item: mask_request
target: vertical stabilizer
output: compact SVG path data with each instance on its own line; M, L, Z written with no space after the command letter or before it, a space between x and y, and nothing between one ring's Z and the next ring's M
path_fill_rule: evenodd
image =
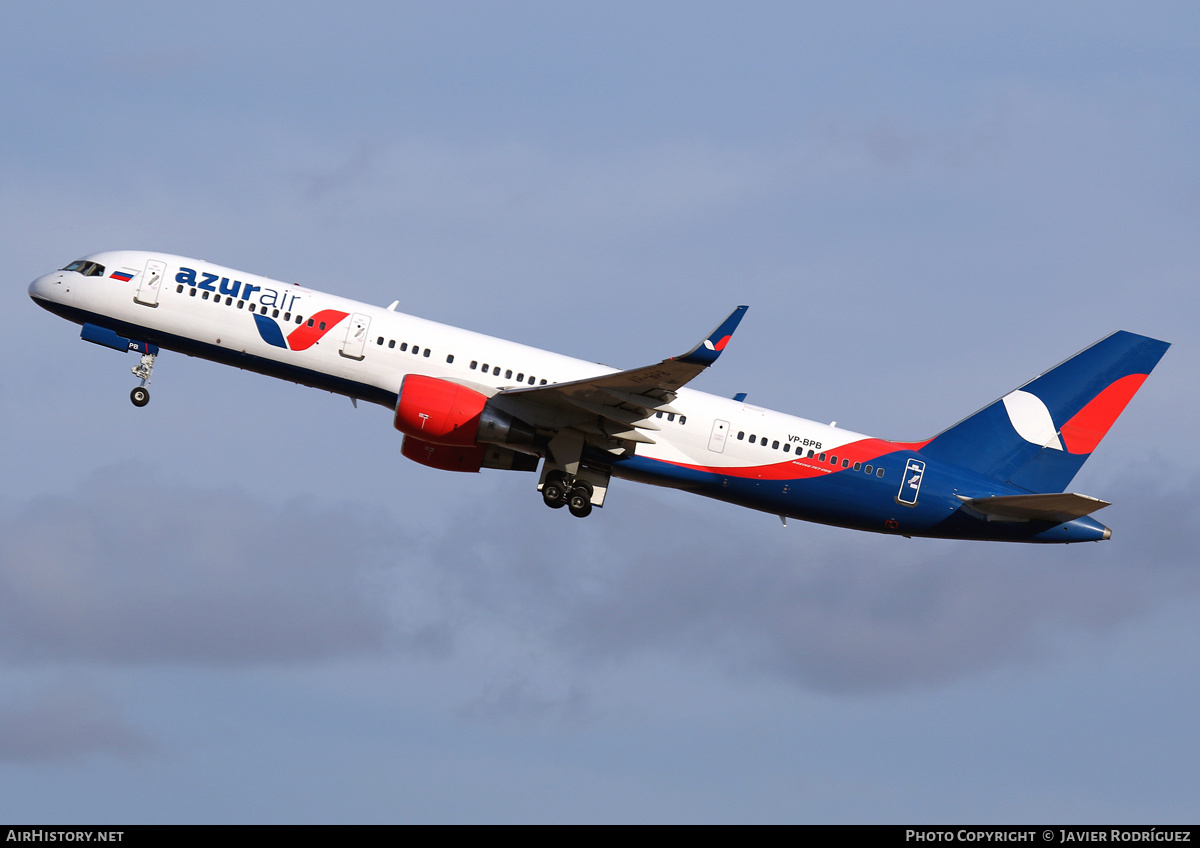
M1009 482L1032 492L1062 492L1116 420L1168 348L1168 343L1121 330L1107 337L934 437L920 452L930 458L953 463L1001 481Z

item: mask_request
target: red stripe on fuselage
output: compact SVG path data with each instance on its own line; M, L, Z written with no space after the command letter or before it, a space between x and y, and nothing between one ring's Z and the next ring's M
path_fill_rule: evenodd
M337 310L321 310L310 317L308 321L291 332L287 337L288 347L294 351L302 351L307 349L317 342L348 314ZM321 328L321 322L325 322L325 329Z
M886 454L902 451L920 451L929 441L913 443L895 443L880 439L867 438L825 451L825 461L820 461L821 451L810 458L806 454L782 462L751 466L708 466L662 460L672 465L722 476L749 479L780 480L804 479L821 476L843 470L852 471L854 463L864 464L873 461ZM842 460L849 460L849 466L843 469ZM836 456L836 465L831 461Z
M1148 374L1130 374L1115 381L1102 391L1061 427L1060 433L1067 450L1073 454L1090 454L1102 439L1147 378Z

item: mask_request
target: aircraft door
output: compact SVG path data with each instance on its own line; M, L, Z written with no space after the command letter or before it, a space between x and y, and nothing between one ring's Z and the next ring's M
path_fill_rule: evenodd
M729 422L721 420L716 420L711 433L708 447L712 452L722 453L724 448L729 429Z
M144 305L157 306L158 297L166 268L166 263L152 258L147 263L142 275L137 292L135 296L135 301Z
M925 461L910 458L907 462L900 488L896 496L896 502L908 506L916 506L921 483L925 470Z
M364 349L368 332L370 320L366 315L356 313L351 316L346 335L342 342L340 352L345 357L360 360L364 358Z

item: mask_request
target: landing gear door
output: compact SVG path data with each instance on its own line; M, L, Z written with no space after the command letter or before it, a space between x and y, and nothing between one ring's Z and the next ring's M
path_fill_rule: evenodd
M712 429L708 446L710 451L722 453L725 445L729 430L729 422L721 420L716 420Z
M346 357L359 360L364 359L364 349L368 332L370 320L368 316L356 313L351 316L346 335L342 342L340 353Z
M158 298L166 268L166 262L153 259L148 261L142 275L135 298L136 302L150 306L158 306Z

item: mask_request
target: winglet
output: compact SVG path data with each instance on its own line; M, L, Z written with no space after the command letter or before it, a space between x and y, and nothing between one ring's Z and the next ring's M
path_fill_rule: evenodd
M700 365L707 367L713 364L730 340L732 335L748 308L745 304L736 308L707 338L686 354L677 358L678 362Z

